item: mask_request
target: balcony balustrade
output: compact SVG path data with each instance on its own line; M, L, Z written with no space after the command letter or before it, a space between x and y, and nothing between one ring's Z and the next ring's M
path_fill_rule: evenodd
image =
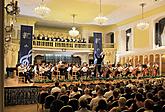
M60 42L52 41L38 40L33 40L33 48L48 48L46 49L51 48L49 49L53 48L51 49L55 48L59 49L58 48L60 49L62 48L69 49L76 49L74 50L79 49L89 49L93 50L94 46L92 43L83 43L69 42ZM103 43L103 48L113 48L116 46L112 43L105 43L104 45Z

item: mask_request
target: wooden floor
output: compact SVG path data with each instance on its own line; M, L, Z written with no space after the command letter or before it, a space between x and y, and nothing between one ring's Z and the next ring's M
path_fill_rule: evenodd
M37 105L36 104L32 104L30 105L23 105L9 106L5 107L5 111L3 112L37 112ZM40 110L40 112L41 112L41 111Z
M5 87L11 87L24 86L33 86L35 84L31 83L28 83L18 82L16 78L12 78L8 77L9 78L5 79L4 84Z
M54 83L28 83L18 82L16 78L12 78L8 77L10 78L5 79L4 87L16 87L20 86L18 87L23 86L54 86ZM78 83L81 84L79 83L84 84L82 83L86 84L89 84L94 82L97 83L102 82L103 83L107 82L105 80L99 81L100 80L97 80L93 81L81 81L83 82L79 81L67 82L60 82L60 85L67 84L76 84Z

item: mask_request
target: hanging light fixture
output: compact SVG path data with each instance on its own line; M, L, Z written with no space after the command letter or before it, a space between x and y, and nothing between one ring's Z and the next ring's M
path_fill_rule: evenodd
M77 15L74 14L72 15L73 19L73 26L71 30L69 31L69 35L73 37L75 37L79 35L79 31L75 29L77 28L74 26L75 22L74 24L75 20L75 16Z
M149 22L148 24L145 20L144 22L144 17L143 12L144 14L143 9L144 11L144 7L146 4L145 3L141 3L140 5L142 8L142 17L140 21L137 25L137 28L140 30L144 30L148 28L149 26Z
M50 13L51 12L50 8L46 7L46 2L45 4L44 0L42 0L42 1L39 5L39 6L34 9L36 14L42 17L44 17Z
M100 9L99 16L98 16L94 19L97 23L101 25L105 23L106 21L107 23L108 18L104 16L103 17L102 11L101 0L100 0L99 9Z

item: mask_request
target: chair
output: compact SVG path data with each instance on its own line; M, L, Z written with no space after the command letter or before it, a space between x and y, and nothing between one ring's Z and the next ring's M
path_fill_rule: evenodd
M110 96L107 101L110 102L108 101L112 101L113 97L114 96Z
M68 106L69 104L73 109L73 111L77 111L79 107L79 103L77 99L74 98L72 99L68 102Z
M140 108L135 112L144 112L146 110L144 109L146 108L142 107Z
M134 100L135 97L135 93L132 93L131 96Z
M59 80L60 78L60 71L59 70L55 70L55 72L54 73L56 74L54 74L57 81L58 78Z
M25 82L25 75L21 72L19 72L18 75L18 84L21 80L21 82Z
M72 72L72 80L77 80L77 72Z
M59 112L74 112L72 107L69 105L65 105L67 106L63 106L60 110Z
M53 95L55 100L58 98L60 92L55 92L51 95Z
M45 109L50 109L50 106L51 104L54 100L54 96L52 95L48 95L45 99Z
M161 110L161 112L165 112L165 105L164 105Z
M124 111L120 111L123 112L131 112L128 110L122 110Z
M93 98L88 98L86 99L88 103L89 105L90 103L92 99Z
M77 100L82 96L80 94L76 94L73 98L77 99Z
M113 101L111 105L113 107L117 107L118 105L118 101Z
M62 95L62 97L61 95L59 99L64 102L64 105L68 105L67 104L69 100L69 96L65 95Z
M38 79L42 81L47 79L47 76L43 73L39 73L38 75Z
M37 108L37 112L38 112L40 104L42 105L42 111L44 106L45 100L45 98L50 94L46 93L42 93L38 95Z
M126 106L130 107L132 105L134 101L133 99L128 99L126 102Z
M160 109L159 110L160 106L159 108L158 104L154 104L153 108L154 112L158 112Z
M59 100L55 100L55 102L54 100L50 106L50 112L59 112L59 111L64 105L63 101Z

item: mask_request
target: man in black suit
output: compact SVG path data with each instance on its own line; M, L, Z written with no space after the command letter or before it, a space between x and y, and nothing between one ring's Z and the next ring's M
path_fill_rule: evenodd
M105 56L106 55L102 53L104 52L100 53L100 55L98 57L95 53L95 56L97 60L97 67L99 75L100 78L102 74L101 69L101 65L103 60Z

